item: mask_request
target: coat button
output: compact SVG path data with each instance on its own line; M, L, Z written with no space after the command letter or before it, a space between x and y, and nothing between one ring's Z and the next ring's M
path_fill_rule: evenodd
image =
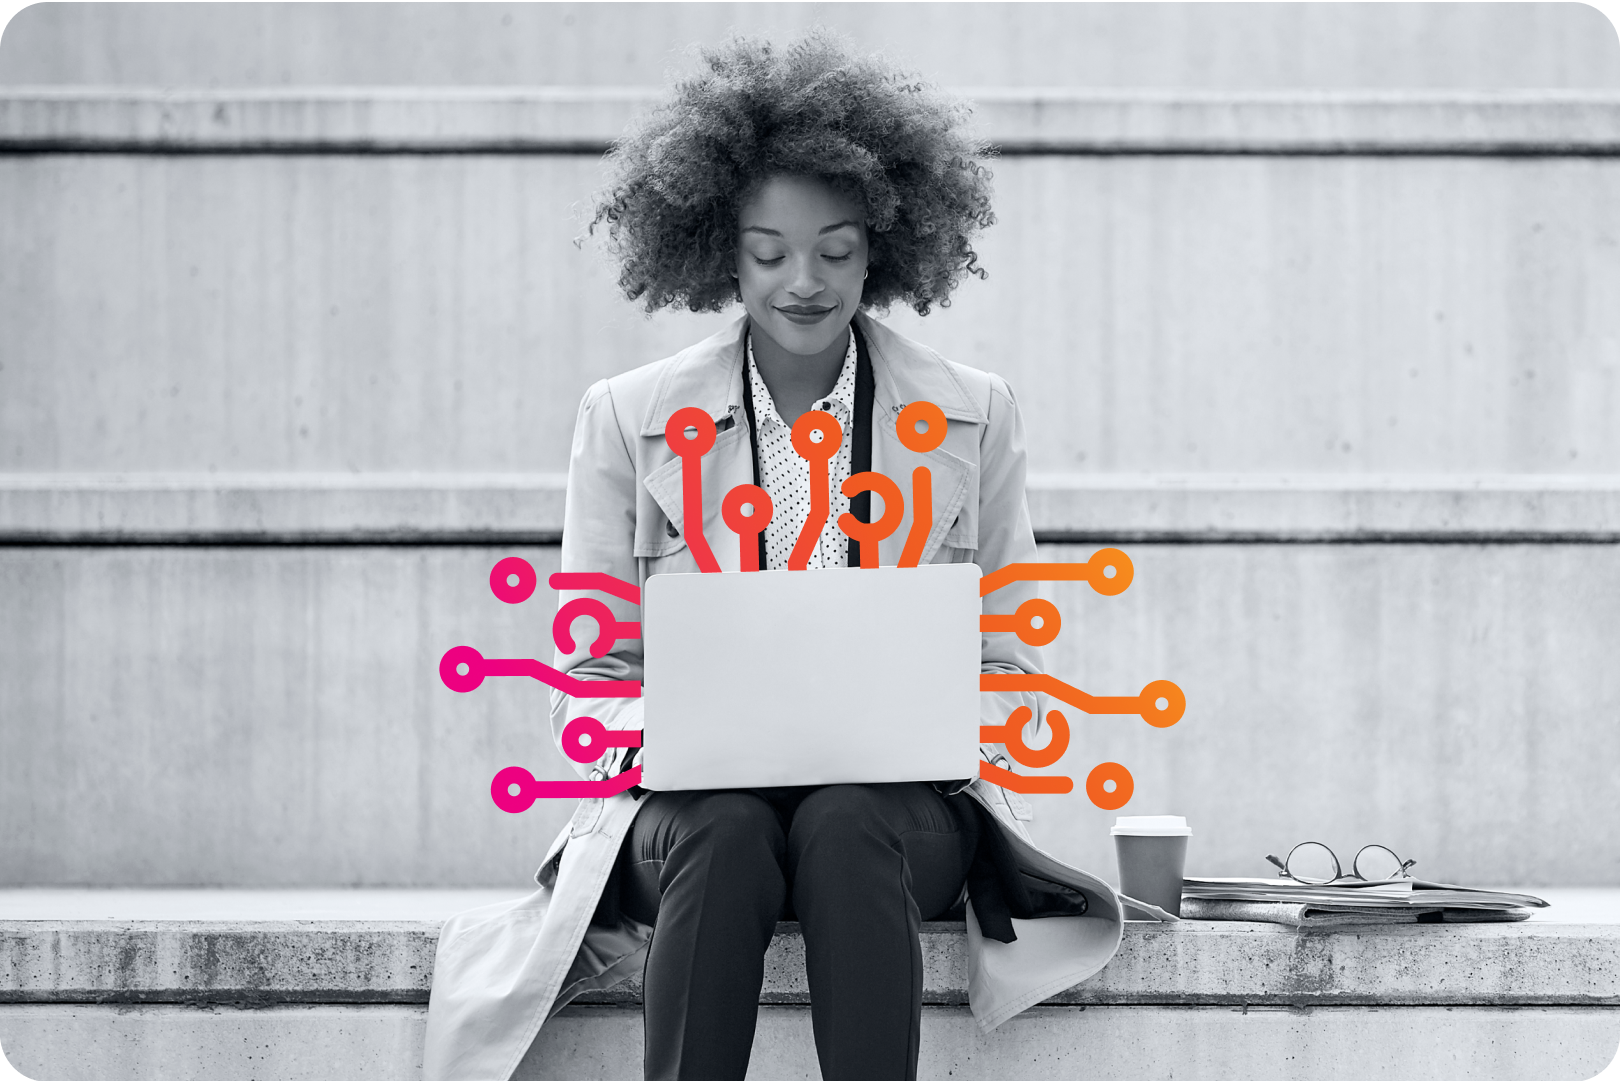
M679 537L679 532L672 522L666 522L666 531L668 536L673 539Z

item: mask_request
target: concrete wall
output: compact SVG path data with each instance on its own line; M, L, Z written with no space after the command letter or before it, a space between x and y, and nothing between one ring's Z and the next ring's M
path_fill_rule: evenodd
M488 593L488 568L498 555L524 553L544 576L555 568L555 548L52 547L0 550L0 594L6 605L5 675L0 687L0 809L5 883L421 885L522 882L571 808L542 802L521 817L498 812L486 794L495 770L519 763L550 779L573 776L549 742L544 689L528 681L490 680L474 694L455 695L437 681L436 661L449 646L471 642L488 656L549 656L547 595L511 608ZM1099 761L1122 761L1137 779L1133 811L1187 813L1196 824L1190 865L1205 874L1263 873L1263 856L1308 836L1350 849L1375 838L1421 860L1421 871L1448 881L1598 884L1620 881L1620 826L1610 814L1620 751L1620 669L1612 663L1620 572L1613 545L1157 544L1131 547L1137 578L1125 595L1103 599L1083 585L1051 591L1066 621L1047 658L1051 672L1096 694L1133 694L1152 679L1174 678L1189 697L1185 721L1162 731L1133 718L1071 716L1075 740L1060 769L1078 780ZM1110 816L1078 795L1037 797L1036 838L1053 852L1111 875ZM1092 548L1050 545L1044 557L1081 561Z
M1031 431L1031 468L1040 472L1241 472L1608 473L1620 466L1620 157L1127 156L1011 156L996 164L998 222L981 245L989 280L966 282L953 306L924 318L896 311L893 323L960 361L1003 374L1022 395ZM10 331L0 383L0 471L564 471L576 403L591 381L671 353L725 320L678 314L646 319L614 292L612 268L598 250L573 245L583 226L570 214L600 181L596 159L583 155L51 154L0 157L0 249L0 323Z
M604 144L645 96L604 88L658 82L674 43L714 39L729 22L797 25L810 8L362 5L50 5L24 11L0 43L0 291L0 884L464 885L521 882L563 815L557 807L506 817L488 803L488 779L505 764L563 777L536 688L493 681L467 697L438 685L436 657L463 641L494 655L545 654L544 601L511 610L488 595L488 566L514 551L549 569L561 520L557 483L579 394L590 381L675 350L719 323L716 317L641 315L613 295L611 267L572 244ZM1013 383L1030 421L1034 519L1051 558L1082 559L1103 542L1127 545L1137 582L1120 598L1057 590L1067 627L1050 655L1054 674L1103 695L1171 677L1188 691L1187 720L1164 732L1122 718L1077 719L1071 773L1111 757L1136 774L1135 810L1195 817L1194 870L1243 875L1296 839L1391 843L1431 875L1477 882L1620 883L1620 832L1595 810L1616 803L1620 562L1620 94L1620 45L1595 10L1577 5L958 6L929 10L930 36L910 32L920 8L814 9L870 41L900 42L947 82L975 86L986 134L1010 149L996 165L999 222L982 243L990 281L966 283L952 309L893 324ZM1079 796L1040 798L1038 838L1058 854L1110 873L1106 819ZM366 88L375 82L555 84L493 92ZM1260 102L1228 91L1287 90Z

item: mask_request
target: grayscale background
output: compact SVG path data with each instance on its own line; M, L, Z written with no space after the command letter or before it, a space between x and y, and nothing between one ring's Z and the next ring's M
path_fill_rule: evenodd
M544 689L508 679L456 696L435 675L443 650L466 642L490 656L550 656L548 595L508 608L486 588L493 561L514 553L554 570L571 422L589 383L674 352L732 317L642 313L618 297L601 251L575 245L608 139L707 43L734 27L782 36L822 22L975 99L981 134L996 144L997 223L979 247L990 274L926 320L896 311L891 324L957 360L1005 375L1029 422L1032 512L1046 558L1079 560L1106 544L1130 553L1137 579L1121 597L1052 587L1065 619L1048 670L1096 694L1130 694L1157 677L1178 681L1190 705L1175 728L1070 713L1076 738L1060 767L1078 781L1101 760L1126 763L1137 783L1128 812L1188 815L1192 874L1265 874L1262 856L1303 839L1391 845L1429 876L1472 884L1620 886L1620 41L1599 12L1579 4L563 5L50 4L24 10L0 40L0 885L524 886L568 806L506 816L488 798L490 777L507 764L571 777L547 730ZM1055 854L1112 878L1110 819L1079 792L1036 798L1036 839Z

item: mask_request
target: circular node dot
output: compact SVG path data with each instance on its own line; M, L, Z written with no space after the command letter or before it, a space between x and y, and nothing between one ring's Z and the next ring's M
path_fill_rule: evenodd
M497 562L490 575L490 587L495 596L502 601L509 604L521 603L533 595L537 585L537 575L532 565L520 557L507 557Z
M897 418L896 433L902 444L908 449L917 453L927 453L939 447L943 442L947 433L947 421L942 411L934 403L922 401L911 403L901 410Z
M531 773L521 767L508 767L498 772L492 780L490 793L493 801L500 810L509 813L521 813L531 808L536 799L535 790L537 782Z
M1115 596L1126 590L1131 583L1134 572L1133 565L1124 552L1113 548L1096 550L1087 562L1089 581L1094 591L1103 596Z
M1128 804L1134 790L1134 781L1128 769L1118 762L1103 762L1096 767L1087 775L1086 788L1088 797L1094 805L1104 810L1116 810Z
M679 457L702 456L713 446L716 436L714 420L700 408L686 407L675 412L667 420L664 431L666 446Z
M441 681L447 688L458 693L470 692L480 686L484 678L480 668L483 662L481 654L470 646L456 646L447 651L441 659L439 670Z
M807 461L827 461L839 450L843 437L843 432L836 418L824 411L810 410L801 415L794 423L791 430L791 442L796 452Z
M1146 722L1154 727L1165 728L1176 724L1183 716L1186 704L1185 695L1175 683L1167 680L1157 680L1144 687L1138 699L1141 704L1141 715Z
M738 485L723 498L721 506L722 519L729 528L740 536L757 534L763 530L772 516L773 507L768 494L761 488L754 485Z
M581 716L569 722L563 732L562 746L566 756L577 762L586 763L598 760L604 752L593 748L593 744L600 744L606 740L606 728L593 717Z
M1019 606L1016 612L1016 618L1022 621L1022 626L1017 629L1017 635L1025 644L1038 647L1046 645L1055 640L1061 628L1061 616L1055 605L1041 598L1031 598Z

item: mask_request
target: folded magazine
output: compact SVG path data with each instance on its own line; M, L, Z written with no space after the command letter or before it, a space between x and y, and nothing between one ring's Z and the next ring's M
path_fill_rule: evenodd
M1325 884L1302 883L1286 878L1185 878L1183 884L1181 917L1196 920L1235 920L1276 923L1296 927L1334 927L1374 924L1488 922L1526 920L1535 909L1547 907L1547 902L1531 895L1468 888L1412 878L1375 882L1347 879Z

